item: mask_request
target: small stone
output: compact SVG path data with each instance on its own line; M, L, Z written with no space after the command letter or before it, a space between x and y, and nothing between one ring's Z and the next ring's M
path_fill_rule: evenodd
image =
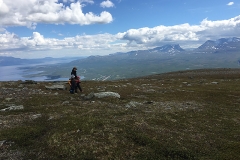
M36 119L42 116L41 114L36 114L31 116L32 119Z
M134 107L135 108L140 105L143 105L141 103L133 101L132 101L125 105L126 108L130 108Z
M0 147L3 146L6 141L7 140L2 140L4 141L0 141Z
M20 106L11 106L7 108L1 109L0 111L7 111L16 110L20 110L24 109L23 105L18 105Z
M50 86L45 86L46 89L53 90L66 90L66 86L64 85L52 85Z
M17 87L19 88L23 88L24 86L25 85L21 84Z
M61 104L66 105L64 104L69 104L69 101L65 101Z
M9 102L9 101L13 99L11 98L6 98L5 100Z
M84 96L84 100L89 100L93 98L94 98L94 93L92 92L86 96Z
M117 93L113 92L102 92L98 93L94 93L94 96L98 98L111 97L121 98L119 97L121 96Z

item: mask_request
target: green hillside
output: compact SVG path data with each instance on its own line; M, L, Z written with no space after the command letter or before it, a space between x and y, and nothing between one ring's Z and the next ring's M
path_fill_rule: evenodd
M110 81L82 81L83 93L70 94L68 91L69 87L65 82L34 82L30 81L0 82L0 151L0 159L100 159L177 159L210 159L227 160L240 159L239 149L240 145L240 84L240 69L203 69L201 70L192 70L167 73L138 78ZM98 98L89 96L95 93L103 93L110 92L119 94L121 98L113 97ZM45 86L60 85L67 87L67 90L47 90Z

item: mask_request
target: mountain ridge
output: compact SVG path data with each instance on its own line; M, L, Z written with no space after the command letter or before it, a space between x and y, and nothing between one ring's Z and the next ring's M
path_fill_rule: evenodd
M69 78L72 67L76 66L78 69L78 74L82 76L87 80L113 80L137 77L142 76L167 72L192 69L211 68L239 68L240 52L240 39L235 37L231 38L222 38L214 41L210 40L206 41L204 44L197 48L192 50L185 50L181 48L179 44L166 45L145 50L139 50L127 52L119 52L102 56L99 55L95 56L91 56L81 59L77 59L67 63L62 63L51 65L31 67L32 68L23 68L29 73L34 73L29 75L25 75L26 78L45 76L49 79L62 78Z
M215 40L209 40L207 41L203 44L196 49L198 50L202 50L213 51L217 52L215 51L233 51L239 49L240 49L240 38L232 37L234 38L223 38L213 41Z

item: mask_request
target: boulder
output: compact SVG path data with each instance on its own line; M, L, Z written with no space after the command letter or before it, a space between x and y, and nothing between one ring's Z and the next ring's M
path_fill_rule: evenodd
M18 110L24 109L23 105L16 106L12 105L14 106L11 106L7 108L1 109L0 111L5 111Z
M60 85L54 84L56 85L46 86L45 87L46 89L53 90L66 90L66 86L61 84L62 85Z
M143 104L138 102L132 101L125 105L126 108L136 108L136 107L141 105Z
M94 97L101 98L107 97L111 97L120 98L120 95L118 93L112 92L102 92L98 93L94 93Z
M85 101L86 100L90 100L94 98L94 93L92 92L86 96L83 97Z
M31 118L32 119L34 120L35 119L42 117L42 114L34 114L36 115L32 115Z
M91 93L86 96L84 96L84 99L87 100L93 99L94 97L99 98L111 97L116 98L120 98L120 95L118 93L112 92L105 92L93 93L94 92Z

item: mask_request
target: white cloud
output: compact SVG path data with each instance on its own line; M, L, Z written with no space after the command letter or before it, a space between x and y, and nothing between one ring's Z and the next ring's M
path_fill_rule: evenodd
M100 5L101 7L106 8L114 7L114 4L109 0L107 0L100 3Z
M91 12L87 13L83 13L82 8L83 7L81 3L84 2L90 3L94 3L93 0L83 0L80 2L74 2L74 0L70 0L70 5L66 5L62 3L58 3L58 0L16 0L12 1L8 0L0 0L0 26L26 26L29 28L36 28L37 23L62 24L68 23L72 24L87 25L97 23L109 23L113 21L112 15L108 12L105 11L97 15ZM67 0L63 1L67 3Z
M158 26L153 28L149 28L131 29L123 33L119 33L119 37L124 40L128 40L130 42L134 42L138 44L152 45L168 43L178 43L182 44L192 42L196 42L200 43L205 41L206 40L210 37L217 39L223 37L229 37L240 36L240 16L237 16L237 17L226 20L214 21L210 21L206 19L203 20L200 24L201 25L189 25L188 23L179 25L171 26Z
M122 39L128 40L131 41L135 41L135 42L140 44L145 43L150 43L154 44L159 42L170 41L180 41L191 40L195 41L198 40L198 35L197 37L196 32L200 31L202 27L198 26L191 26L188 24L180 24L182 25L170 26L159 26L152 28L148 28L132 29L122 34Z
M229 6L234 5L234 2L229 2L227 5Z
M87 55L101 55L119 52L126 52L132 50L136 50L156 47L171 43L178 43L182 47L198 47L207 40L211 39L214 40L226 37L240 37L240 14L239 16L225 20L213 21L205 19L198 25L183 24L171 26L158 26L151 28L146 27L137 29L130 29L125 32L119 33L114 35L105 33L106 34L86 35L78 35L74 37L66 37L62 39L50 38L46 38L40 33L34 31L32 37L19 37L15 34L3 30L0 33L0 54L16 53L15 57L20 57L21 54L34 53L39 53L42 51L41 55L32 55L36 57L43 56L50 56L49 53L54 54L51 56L66 56L66 53L76 54Z
M94 4L94 1L92 0L78 0L82 3L85 2L87 3Z
M0 15L4 15L5 13L9 12L9 8L8 7L4 2L3 0L0 0Z
M47 38L44 37L44 36L37 32L33 32L33 35L30 37L24 37L20 38L16 35L12 33L6 32L4 34L0 34L0 52L3 52L17 50L24 50L24 52L29 51L37 51L44 50L61 49L68 48L85 50L94 50L105 49L109 47L109 43L116 41L118 39L113 35L109 34L87 35L78 35L74 37L67 37L63 39Z

